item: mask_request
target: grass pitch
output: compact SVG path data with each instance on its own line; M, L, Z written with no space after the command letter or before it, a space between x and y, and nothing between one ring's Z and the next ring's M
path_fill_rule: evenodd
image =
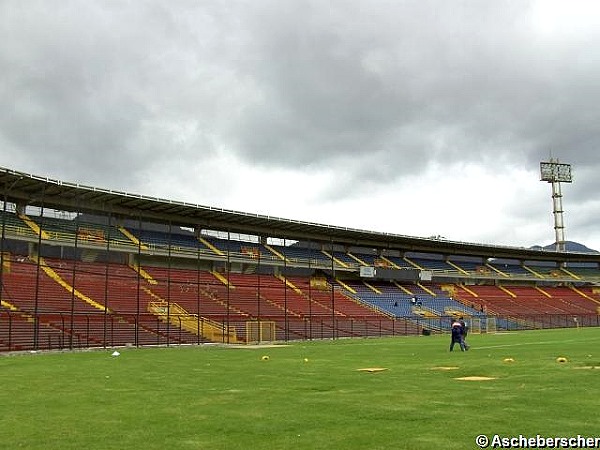
M600 328L534 331L469 336L470 352L448 351L450 336L429 336L301 342L273 347L238 348L214 346L130 349L119 349L120 356L111 356L113 349L81 352L24 354L0 357L0 447L10 449L224 449L477 449L474 440L478 434L513 436L593 436L598 433L597 411L600 394Z

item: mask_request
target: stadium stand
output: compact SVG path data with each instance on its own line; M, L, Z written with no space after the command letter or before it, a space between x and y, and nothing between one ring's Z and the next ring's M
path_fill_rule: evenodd
M452 317L462 315L476 332L553 327L598 326L600 307L600 254L583 254L498 247L375 233L244 214L72 185L2 169L0 175L3 196L1 258L0 351L96 347L198 344L209 342L234 343L404 335L446 331Z

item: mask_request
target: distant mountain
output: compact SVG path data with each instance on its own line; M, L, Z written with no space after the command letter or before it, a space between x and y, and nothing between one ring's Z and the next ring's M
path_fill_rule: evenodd
M598 251L589 248L582 244L576 242L570 241L565 241L565 250L569 252L588 253L599 253ZM535 245L529 248L536 250L544 250L555 251L555 244L553 243L548 245L544 246Z

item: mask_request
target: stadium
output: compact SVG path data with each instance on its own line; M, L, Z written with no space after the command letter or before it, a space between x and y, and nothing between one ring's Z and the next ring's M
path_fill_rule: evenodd
M290 1L6 1L0 2L0 202L0 450L355 450L519 448L600 448L597 417L600 394L600 213L599 142L600 3L585 1Z
M593 350L598 341L600 254L495 246L372 232L224 210L54 180L4 168L0 170L3 201L1 254L0 367L4 379L0 402L6 406L0 440L9 448L170 449L278 449L507 448L513 445L576 445L584 449L597 447L595 413L600 363ZM470 352L449 352L447 336L451 322L461 315L469 327Z
M233 344L441 333L447 331L452 316L464 316L472 333L512 330L598 326L600 306L600 254L552 251L485 245L380 233L274 218L77 185L2 168L2 299L0 343L1 351L68 349L76 348L217 343Z

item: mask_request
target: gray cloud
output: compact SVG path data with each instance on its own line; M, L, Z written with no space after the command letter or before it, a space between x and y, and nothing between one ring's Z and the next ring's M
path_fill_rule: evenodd
M428 0L400 2L361 0L324 2L317 0L274 1L140 2L57 0L23 2L8 0L0 4L0 165L45 175L131 191L148 186L148 178L164 172L167 179L193 179L198 168L223 154L235 156L243 163L269 171L296 169L307 172L339 169L341 174L322 194L322 199L348 198L365 188L374 188L425 172L433 166L455 167L468 162L509 172L513 168L527 168L536 173L539 162L552 156L573 164L576 181L568 190L578 226L590 230L600 209L596 202L598 161L597 157L600 90L600 34L589 27L580 32L540 29L537 16L541 3L508 0L489 2ZM212 183L207 172L202 182Z
M234 148L244 157L267 165L303 164L370 153L384 153L390 162L401 161L401 174L421 168L430 160L456 161L466 159L513 158L520 162L536 162L554 146L575 145L574 140L596 138L593 124L598 117L592 102L598 101L597 83L578 63L597 51L592 48L575 49L542 42L530 28L530 18L523 2L463 3L423 2L394 4L379 2L334 3L331 9L319 8L315 2L300 2L286 12L269 5L276 12L253 17L256 28L251 35L255 45L254 66L249 68L260 92L259 100L247 107L226 134L237 137ZM590 163L590 158L580 153L583 162ZM581 124L582 111L586 120Z

